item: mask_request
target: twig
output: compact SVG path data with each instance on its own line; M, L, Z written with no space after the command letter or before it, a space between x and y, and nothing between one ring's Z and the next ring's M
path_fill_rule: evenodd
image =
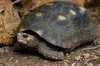
M96 57L96 58L87 59L85 63L83 64L86 64L91 61L96 59L100 59L100 57Z
M98 45L92 48L85 48L80 51L92 50L99 49L100 47L100 45Z
M17 1L12 2L12 6L13 5L16 3L20 2L20 0L15 0Z
M77 63L78 62L74 63L70 66L75 66Z

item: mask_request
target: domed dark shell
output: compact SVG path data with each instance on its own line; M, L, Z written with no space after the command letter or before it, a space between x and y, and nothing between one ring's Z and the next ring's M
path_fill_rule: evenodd
M91 22L91 20L85 8L82 7L76 4L65 1L54 1L56 2L52 2L45 4L44 4L34 9L23 21L21 25L21 30L19 31L30 30L31 30L35 32L40 36L50 43L57 46L64 48L75 48L75 47L87 42L94 40L97 36L97 34L96 30Z

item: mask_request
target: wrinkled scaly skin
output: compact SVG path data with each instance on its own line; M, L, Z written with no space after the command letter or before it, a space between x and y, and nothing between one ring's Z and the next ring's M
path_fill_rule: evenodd
M26 33L26 35L30 35L33 36L33 42L27 41L26 45L25 43L23 43L27 46L33 48L33 49L37 47L37 50L44 56L51 59L62 60L63 60L64 56L64 53L72 51L75 48L79 46L88 42L90 42L94 40L98 37L98 34L95 28L91 22L91 20L86 10L82 7L73 3L72 3L65 1L59 2L61 1L57 1L49 3L48 3L38 7L31 12L22 22L19 33L24 32L22 33ZM22 34L18 36L18 40L19 39L20 39L19 37L23 37ZM34 44L36 45L37 43L37 46L34 46ZM22 40L25 41L27 40ZM26 38L28 38L27 36Z

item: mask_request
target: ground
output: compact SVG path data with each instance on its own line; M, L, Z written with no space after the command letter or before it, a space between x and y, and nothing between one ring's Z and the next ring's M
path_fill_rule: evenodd
M66 55L64 60L62 61L53 61L46 59L45 59L37 53L33 52L35 53L30 52L28 53L22 53L14 52L14 51L13 47L4 47L0 48L0 66L100 66L100 49L92 50L84 50L85 48L94 47L92 44L89 44L85 46L82 46L78 48L67 54Z

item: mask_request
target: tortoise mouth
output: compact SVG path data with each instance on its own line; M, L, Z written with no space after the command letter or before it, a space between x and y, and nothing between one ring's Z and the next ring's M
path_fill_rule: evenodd
M18 44L23 45L27 44L26 41L21 40L23 41L19 40L18 43Z

